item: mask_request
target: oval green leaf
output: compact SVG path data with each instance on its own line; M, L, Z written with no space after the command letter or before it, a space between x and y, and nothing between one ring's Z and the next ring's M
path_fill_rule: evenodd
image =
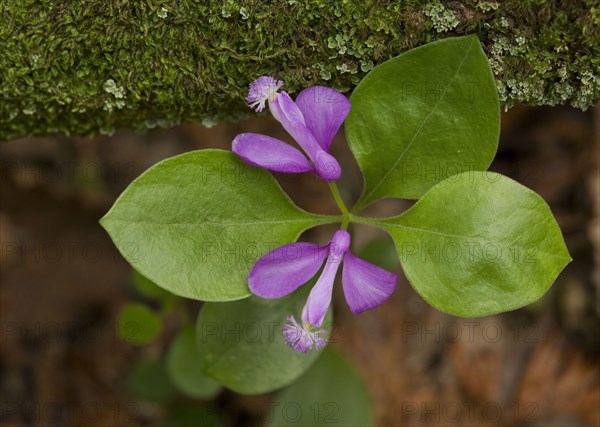
M160 333L163 326L161 317L151 309L143 304L137 303L132 303L125 306L120 313L118 321L118 327L119 337L123 340L131 343L140 344L144 344L153 341Z
M350 427L355 426L365 427L374 425L369 396L361 379L356 371L344 357L336 351L328 348L315 364L301 377L295 382L276 396L273 405L273 415L268 424L272 427L297 426L329 426L333 425Z
M487 58L476 36L467 36L441 40L413 49L374 68L360 83L351 96L352 108L346 121L346 131L350 147L363 173L364 184L363 195L352 212L357 212L374 200L390 197L417 199L438 182L449 176L468 170L486 170L495 156L500 132L500 110L495 81Z
M133 397L140 400L166 405L176 397L176 391L167 374L163 360L147 359L141 359L133 369L129 381L129 390Z
M394 240L403 269L410 283L427 302L442 311L459 316L482 316L512 310L532 303L545 293L562 270L571 260L559 227L549 207L539 195L518 183L500 174L487 172L465 172L449 178L432 188L410 209L400 216L381 220L368 220L388 231Z
M291 294L280 299L270 300L253 296L245 300L226 303L207 303L203 305L197 323L197 345L201 356L199 362L203 366L205 374L233 390L243 394L254 394L270 392L291 383L311 366L321 353L313 350L305 354L296 352L283 343L282 328L288 316L293 315L298 320L311 287L307 284ZM325 319L325 325L331 324L331 311Z
M196 345L196 339L194 327L189 326L183 328L172 342L166 356L166 365L167 371L174 385L183 393L191 397L207 400L216 396L221 389L221 384L208 378L203 373L201 364L199 363L200 355Z
M189 298L210 301L228 301L244 298L250 295L246 280L249 269L258 258L273 248L296 240L300 233L313 226L332 221L331 217L325 217L308 213L295 206L283 191L269 172L245 164L233 153L221 150L201 150L166 159L152 167L133 182L123 193L101 221L122 254L132 266L151 281L175 294Z

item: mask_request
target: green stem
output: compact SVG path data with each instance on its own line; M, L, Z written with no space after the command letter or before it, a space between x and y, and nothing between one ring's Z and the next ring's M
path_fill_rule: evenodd
M349 212L340 194L336 183L334 182L329 182L328 184L331 192L337 205L344 216L348 216Z
M329 182L328 184L332 195L335 201L343 216L342 222L341 229L346 230L350 219L350 215L349 211L344 202L340 194L336 182Z
M343 230L347 230L349 223L349 218L348 216L344 216L343 219L341 226L342 231Z

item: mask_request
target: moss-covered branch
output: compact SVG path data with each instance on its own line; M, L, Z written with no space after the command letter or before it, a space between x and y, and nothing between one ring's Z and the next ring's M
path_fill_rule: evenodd
M502 101L508 106L518 102L536 105L570 103L583 109L600 99L600 6L598 0L427 1L281 0L230 1L174 0L2 0L0 6L0 141L21 136L57 133L88 135L124 127L140 129L196 121L208 124L224 119L237 119L248 112L243 99L249 81L266 73L284 79L289 93L318 82L348 91L376 64L423 43L457 34L477 33L489 54Z

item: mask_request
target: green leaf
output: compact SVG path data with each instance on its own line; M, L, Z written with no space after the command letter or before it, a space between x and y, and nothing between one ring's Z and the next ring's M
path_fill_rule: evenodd
M519 308L539 299L548 289L560 272L571 260L560 230L548 206L538 194L508 178L496 173L472 171L456 175L438 184L430 190L410 209L399 216L381 220L374 219L367 221L385 229L394 239L403 269L411 284L424 299L439 310L459 316L482 316Z
M295 382L277 395L274 401L274 415L269 421L270 427L299 426L355 426L366 427L374 424L369 398L361 379L346 359L336 351L328 348L310 370Z
M119 337L125 341L137 344L142 344L150 342L156 338L160 333L163 326L161 317L146 305L138 303L132 303L126 305L122 310L119 316L118 325Z
M180 296L208 301L226 301L244 298L250 295L246 280L249 269L258 258L273 248L296 240L300 233L313 226L338 220L334 217L326 217L308 213L295 206L279 186L269 172L245 164L233 153L220 150L201 150L166 159L152 167L133 182L123 193L101 222L123 255L136 270L158 285Z
M499 139L500 123L499 103L494 78L487 58L476 36L467 36L441 40L411 50L376 67L362 80L351 96L352 108L346 121L346 131L350 147L363 173L364 184L363 195L352 212L358 212L372 201L386 197L418 198L438 182L449 176L468 170L486 170L495 156Z
M273 300L264 299L253 296L245 300L226 303L207 303L203 305L197 323L197 342L201 357L199 361L203 366L205 374L235 391L245 394L255 394L269 392L289 384L309 368L319 355L317 351L310 351L306 354L295 352L283 342L282 329L288 316L293 315L298 320L311 288L308 283L288 296ZM324 325L332 324L330 311L325 320Z
M178 389L185 394L191 397L207 400L216 396L222 388L220 384L206 377L202 371L202 367L199 361L201 356L196 346L196 339L194 327L189 326L183 328L171 344L166 357L166 363L167 371L171 379Z
M134 368L129 381L129 389L131 394L138 399L161 404L165 404L170 401L175 397L175 389L166 372L164 363L160 360L145 359L140 361Z

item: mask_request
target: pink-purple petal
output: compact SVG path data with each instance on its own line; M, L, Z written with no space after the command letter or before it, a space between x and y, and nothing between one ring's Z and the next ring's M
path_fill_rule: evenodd
M329 152L331 142L351 109L351 104L347 97L334 89L323 86L314 86L303 90L296 99L296 103L303 115L305 124L320 145L325 151Z
M344 230L337 230L332 237L330 242L330 246L329 250L332 255L339 257L343 257L348 250L350 246L351 241L351 237L348 231Z
M333 236L329 246L329 254L324 268L319 278L310 293L302 313L302 320L308 322L313 325L321 326L331 302L332 292L336 274L339 267L348 251L350 244L350 234L344 230L338 230Z
M294 138L306 153L315 166L317 175L327 181L335 181L341 176L341 167L335 158L322 148L306 125L303 114L295 103L284 90L281 93L277 94L274 100L269 103L270 108L273 115L282 125L287 132Z
M323 150L320 150L317 154L315 159L313 159L316 169L316 174L324 180L330 182L338 180L341 176L342 171L337 159L330 154Z
M279 121L287 132L293 137L312 160L316 157L316 153L322 149L310 131L306 126L302 112L286 92L282 91L276 95L275 99L269 103L270 110L277 121Z
M339 258L330 255L326 263L321 275L315 284L310 293L302 313L302 320L308 322L313 325L321 326L331 302L332 296L332 290L336 274L341 262Z
M232 143L232 151L238 155L243 161L251 165L261 167L272 171L288 173L301 173L315 170L315 168L303 154L299 150L280 140L264 135L252 133L244 133L237 136Z
M321 267L329 251L329 245L323 246L305 242L298 242L279 247L267 253L256 262L249 273L248 282L251 292L263 298L279 298L289 294L308 281L316 274Z
M366 310L371 309L380 305L392 294L395 288L397 279L397 275L387 271L359 258L349 252L345 255L342 276L343 290L348 304L353 314L357 315Z

